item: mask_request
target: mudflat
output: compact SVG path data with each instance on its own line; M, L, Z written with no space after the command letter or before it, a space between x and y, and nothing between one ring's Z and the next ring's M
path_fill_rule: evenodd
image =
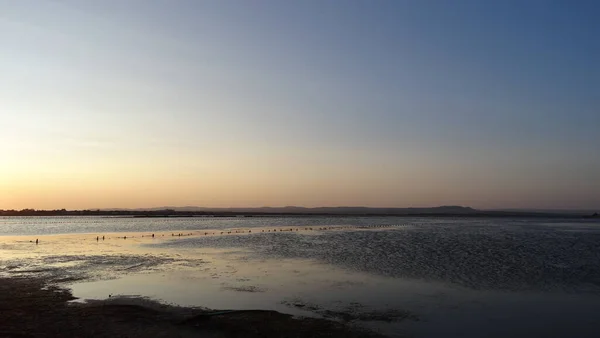
M349 327L341 323L324 319L310 318L297 318L273 311L256 311L224 312L193 308L179 307L144 301L143 305L117 298L80 304L71 302L74 298L69 290L62 288L46 278L15 278L0 278L0 337L170 337L374 337L381 337L376 334Z

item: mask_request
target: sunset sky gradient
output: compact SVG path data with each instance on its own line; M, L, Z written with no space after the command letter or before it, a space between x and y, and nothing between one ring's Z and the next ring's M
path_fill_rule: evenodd
M0 0L0 209L142 207L195 205L212 207L271 206L372 206L391 207L463 205L479 208L531 208L600 209L600 3L595 1L242 1L89 0Z

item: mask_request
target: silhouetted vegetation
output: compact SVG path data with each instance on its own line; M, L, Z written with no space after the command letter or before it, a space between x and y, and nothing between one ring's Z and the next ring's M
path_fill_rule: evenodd
M479 210L468 207L454 206L443 206L430 208L379 208L357 207L324 207L314 208L290 207L234 208L203 208L195 207L155 209L120 209L68 210L64 209L46 210L25 209L19 210L0 210L0 216L110 216L133 217L252 217L285 216L360 216L364 217L375 216L437 217L549 217L582 218L599 218L598 214L588 215L569 213L562 213L518 211L495 211Z

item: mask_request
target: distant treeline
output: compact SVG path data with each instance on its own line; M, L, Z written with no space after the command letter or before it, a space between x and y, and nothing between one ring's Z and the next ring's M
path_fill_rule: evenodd
M182 217L186 216L190 217L197 216L214 216L216 213L204 212L178 211L166 209L162 210L143 211L137 210L102 210L98 209L94 210L68 210L64 209L48 210L23 209L21 210L0 210L0 216L139 216L154 217L177 216ZM226 215L235 216L236 213L219 212L218 215Z
M21 210L0 210L0 216L83 216L114 215L120 215L123 213L120 211L115 211L93 210L67 210L65 209L47 210L23 209Z
M369 217L382 216L427 217L545 217L572 218L600 218L597 213L591 215L531 212L507 211L485 211L461 207L411 208L362 208L341 207L337 208L272 208L222 209L185 210L165 209L137 210L133 209L103 210L99 209L91 210L68 210L64 209L48 210L25 209L19 210L0 210L0 216L112 216L135 217L248 217L291 216L361 216Z

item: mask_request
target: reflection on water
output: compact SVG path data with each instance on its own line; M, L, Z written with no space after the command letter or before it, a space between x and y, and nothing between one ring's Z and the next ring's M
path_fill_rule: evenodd
M170 237L171 229L191 221L162 220L166 236L161 233L154 239L131 233L126 241L111 234L104 243L95 241L95 235L48 236L34 250L26 237L0 241L0 252L13 260L0 265L0 270L21 272L41 268L71 272L92 271L112 272L108 276L123 278L71 284L76 296L87 298L104 298L110 295L142 295L181 305L241 309L269 309L300 315L324 316L339 320L348 320L379 329L392 336L443 337L453 336L470 337L595 337L598 330L597 315L600 311L600 228L599 223L519 220L404 219L390 228L359 229L355 226L377 225L378 218L337 219L336 225L355 225L349 228L333 230L318 230L318 222L326 223L326 218L311 219L312 224L301 224L302 218L281 219L261 229L265 220L235 220L218 224L198 223L192 236ZM300 231L266 232L290 224L298 226ZM111 219L115 224L110 229L129 228L132 224L122 225L118 219ZM244 234L226 231L244 228ZM303 230L302 226L314 226L314 230ZM400 221L389 217L388 223Z
M595 337L598 327L596 315L600 309L598 298L581 296L577 294L493 291L483 291L424 281L386 277L346 270L299 259L258 260L249 262L246 257L224 252L220 259L211 259L210 268L205 270L193 269L129 276L115 280L76 284L72 286L75 296L96 299L114 295L140 295L175 304L223 309L269 309L301 316L323 315L333 319L342 320L349 316L357 318L359 323L376 329L391 336L444 337L452 336L471 337L530 337L534 336L553 337L575 336L580 337ZM377 312L389 317L387 313L392 312L391 319L360 321L367 315ZM393 315L401 311L399 320Z

